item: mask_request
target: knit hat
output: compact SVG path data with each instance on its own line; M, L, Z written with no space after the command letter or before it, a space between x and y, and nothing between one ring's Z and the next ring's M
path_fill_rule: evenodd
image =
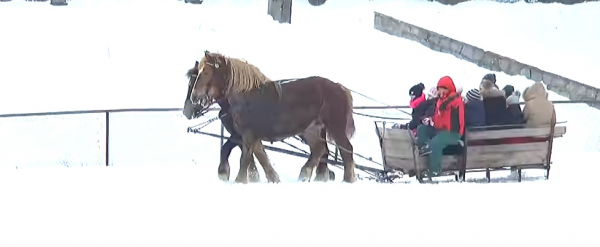
M456 92L457 94L461 95L463 93L463 89L461 85L460 84L456 84L455 82Z
M466 93L466 97L469 101L474 100L481 100L481 98L480 91L477 89L471 89Z
M488 80L494 83L495 85L496 83L496 75L492 73L488 74L487 74L481 79L484 80Z
M519 104L519 97L520 96L512 95L510 96L506 99L507 105Z
M415 96L415 98L421 97L422 94L425 87L423 83L419 83L410 88L409 93L410 96Z
M428 99L434 98L437 97L437 88L435 87L431 87L427 95Z

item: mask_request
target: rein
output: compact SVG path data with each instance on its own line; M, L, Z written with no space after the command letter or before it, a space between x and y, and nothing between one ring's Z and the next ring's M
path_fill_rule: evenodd
M215 121L220 119L222 116L221 117L217 116L217 117L212 118L199 124L189 127L190 128L199 130L207 126L211 123ZM222 115L224 116L227 114Z

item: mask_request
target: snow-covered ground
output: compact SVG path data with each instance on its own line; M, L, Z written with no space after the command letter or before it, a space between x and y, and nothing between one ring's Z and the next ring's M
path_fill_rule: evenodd
M594 185L593 174L599 168L589 162L598 157L600 133L591 127L600 121L599 111L584 105L556 105L559 121L567 121L567 134L556 141L551 180L524 183L419 185L409 184L384 185L365 181L351 185L294 183L304 159L273 153L268 153L284 184L229 185L217 181L219 139L186 133L187 127L211 117L188 122L179 112L159 113L111 113L110 167L104 167L104 114L97 114L0 119L0 242L92 242L205 243L211 246L265 243L275 245L310 242L325 244L412 243L454 242L473 243L598 243L598 215L592 212L600 204L587 191ZM294 2L292 25L279 24L266 15L266 2L257 0L223 0L194 5L169 0L137 1L79 0L70 2L68 7L52 7L47 3L15 1L0 4L0 114L9 113L117 108L182 107L188 82L184 75L205 49L243 58L256 65L273 79L320 75L342 83L352 89L392 105L408 104L407 90L420 81L431 87L441 76L450 75L466 90L477 86L486 70L448 55L434 52L417 43L399 39L372 29L372 11L390 1L332 0L319 8L302 1ZM380 163L381 157L372 119L356 116L357 133L352 141L357 152ZM498 74L499 85L510 84L521 90L532 83L522 78ZM362 111L374 115L408 117L397 110ZM354 94L355 105L379 105L371 100ZM232 177L237 173L238 149L231 155ZM218 134L220 126L216 123L203 130ZM514 234L526 228L532 229L527 235ZM357 164L374 165L357 157ZM428 2L412 2L416 9ZM551 92L552 100L566 100ZM591 3L588 8L600 9Z
M128 245L144 243L150 246L275 246L307 245L340 246L344 245L359 246L390 244L461 246L548 246L552 245L595 246L600 240L598 234L600 218L596 212L599 205L590 184L561 178L558 174L567 174L572 170L556 167L556 176L549 181L514 183L482 184L412 185L392 185L365 183L352 184L302 184L298 183L235 185L206 182L215 178L214 174L208 174L199 166L139 167L39 168L0 174L0 217L0 244L11 247L10 242L36 243L44 247L56 242L60 246L101 246ZM576 179L594 179L594 175L583 172Z

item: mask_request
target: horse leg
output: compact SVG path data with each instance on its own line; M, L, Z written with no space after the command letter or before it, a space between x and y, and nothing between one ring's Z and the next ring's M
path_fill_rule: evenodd
M329 179L329 181L335 181L335 174L332 170L328 169Z
M353 157L353 147L348 138L346 134L343 129L336 129L330 132L331 137L333 138L340 151L341 156L344 164L344 175L343 182L353 183L356 181L355 168L355 163Z
M330 175L331 175L332 172L328 169L328 166L326 162L324 161L319 161L317 166L316 168L316 172L315 181L327 182L328 181L332 180ZM326 153L319 159L327 159L328 154Z
M221 151L220 164L218 168L218 176L220 180L225 181L229 181L230 173L230 168L228 160L231 152L234 147L238 146L235 142L230 139L222 146Z
M277 173L271 165L267 155L265 151L261 141L259 140L254 147L254 154L263 168L265 172L268 182L277 183L281 182Z
M248 184L248 169L250 164L254 158L253 153L254 145L256 145L256 139L249 135L242 138L242 153L240 159L240 168L237 176L235 182L239 183Z
M303 135L306 140L306 142L309 146L311 152L309 158L305 164L302 168L299 177L298 181L310 181L311 176L314 169L318 164L321 157L326 153L327 145L326 141L319 137L318 132L314 131L314 127L310 126ZM323 127L313 125L320 128ZM329 175L327 171L327 177Z
M242 149L241 140L241 136L235 132L230 131L231 135L228 141L224 145L227 149L225 154L223 148L222 151L221 164L219 168L219 177L225 177L225 175L221 175L221 170L222 170L221 166L224 166L223 169L226 169L226 179L221 178L221 180L228 181L229 179L229 171L230 167L229 166L228 159L232 150L236 146ZM255 164L254 159L252 159L248 169L249 177L250 182L260 182L260 175Z
M328 160L329 150L327 145L325 142L325 151L318 161L318 163L316 171L315 181L328 182L330 179L330 172L332 172L328 169L327 158ZM326 137L326 133L324 129L323 129L320 136L323 141Z
M248 173L249 181L252 183L256 183L260 182L260 175L257 169L254 158L252 158L248 167ZM256 151L255 154L256 156Z

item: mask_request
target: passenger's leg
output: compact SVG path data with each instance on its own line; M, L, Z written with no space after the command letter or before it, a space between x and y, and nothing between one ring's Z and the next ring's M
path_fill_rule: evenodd
M417 127L417 145L420 150L423 146L424 146L434 137L436 133L435 129L431 126L422 124Z
M429 170L435 175L439 174L442 170L442 163L443 149L450 145L454 145L457 144L461 137L458 133L445 131L440 131L430 140L429 147L431 151L428 162Z

